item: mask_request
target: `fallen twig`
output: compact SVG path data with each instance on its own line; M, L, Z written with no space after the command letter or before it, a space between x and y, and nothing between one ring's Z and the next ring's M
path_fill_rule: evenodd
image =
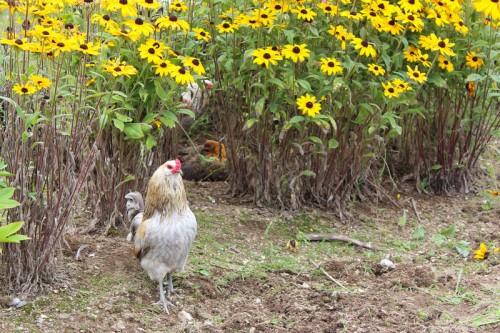
M76 254L75 256L75 260L80 260L81 256L81 251L87 247L89 245L85 244L82 244L78 249Z
M412 205L415 213L420 224L422 224L422 218L421 220L420 215L416 207L415 199L411 198Z
M350 292L349 289L348 289L335 279L323 269L320 265L320 264L315 263L314 261L310 260L312 264L316 266L319 270L320 269L325 276L336 284L344 289L348 292Z
M356 245L362 247L373 250L384 250L384 249L377 246L366 243L343 235L333 234L319 233L321 234L306 234L305 236L307 240L312 241L321 241L325 240L332 241L342 241L351 243Z

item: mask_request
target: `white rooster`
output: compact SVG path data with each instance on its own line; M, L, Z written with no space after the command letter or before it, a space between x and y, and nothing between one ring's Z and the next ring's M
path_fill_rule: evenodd
M199 118L207 106L209 102L209 98L210 94L213 84L210 80L203 79L204 89L200 88L196 82L190 83L182 94L181 96L181 100L184 104L184 107L191 110L195 115L195 119ZM184 127L192 125L193 118L182 117L181 123Z
M181 174L181 163L178 159L168 161L159 167L152 176L149 182L148 187L143 218L136 232L134 252L136 256L140 261L142 267L148 274L151 279L159 283L160 295L160 301L168 315L167 301L164 294L163 281L167 275L168 283L167 290L168 296L173 292L172 277L172 272L183 271L189 252L197 231L197 224L195 216L189 208Z

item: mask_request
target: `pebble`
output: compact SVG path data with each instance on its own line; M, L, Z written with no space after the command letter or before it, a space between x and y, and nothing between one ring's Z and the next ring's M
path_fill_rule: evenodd
M395 268L395 264L393 262L388 259L382 259L380 263L380 266L385 267L392 269L394 269Z
M260 298L257 298L255 301L256 304L260 304L262 302Z
M117 332L124 330L126 327L125 323L123 322L125 321L119 320L113 325L112 329L115 331L119 331Z
M305 289L311 288L310 287L310 285L305 282L300 286Z
M249 331L249 333L255 333L256 332L256 328L255 327L251 327Z
M182 321L186 321L189 322L193 321L193 318L190 313L187 312L183 310L184 311L179 312L178 316Z

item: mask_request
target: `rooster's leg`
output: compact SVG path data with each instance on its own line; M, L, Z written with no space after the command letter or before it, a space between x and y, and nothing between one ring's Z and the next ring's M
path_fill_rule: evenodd
M173 293L174 290L172 280L172 274L170 271L168 274L167 272L167 277L168 281L167 286L167 294L170 298L170 294Z
M174 306L175 305L170 302L169 302L166 300L164 291L163 286L163 281L161 281L160 283L159 281L160 295L160 300L159 302L163 307L167 314L169 314L169 312L167 306L168 305Z

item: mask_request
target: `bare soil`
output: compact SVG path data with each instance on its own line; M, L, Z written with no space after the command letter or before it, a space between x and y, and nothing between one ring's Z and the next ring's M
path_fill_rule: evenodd
M186 273L174 275L175 292L170 300L175 304L168 315L152 304L160 299L158 288L142 270L125 238L127 232L123 225L112 235L81 235L76 232L66 236L67 245L63 251L64 281L49 286L39 295L17 295L29 303L21 308L9 307L5 300L0 308L0 332L7 332L500 332L500 255L492 253L486 261L473 259L473 251L465 258L457 252L455 245L462 240L468 241L470 250L477 249L480 242L500 246L500 237L498 200L486 208L482 193L450 197L421 196L408 187L397 199L397 192L389 194L398 207L391 203L356 203L352 209L353 217L348 221L339 221L329 212L310 209L295 213L256 208L249 203L229 198L225 194L225 183L188 183L188 194L191 206L199 221L199 232L191 253ZM385 251L372 251L339 242L304 242L299 235L311 232L329 232L342 234L384 247ZM457 231L437 246L436 236L453 223ZM286 249L286 243L291 237L300 240L297 254ZM382 258L389 258L397 266L392 271L378 265ZM340 287L314 266L318 262L326 272L346 288ZM82 260L75 260L75 253L82 244L89 244L82 252ZM410 197L415 201L423 223L418 222ZM405 210L408 217L404 226L397 223ZM421 225L426 235L419 238L414 231ZM192 315L191 321L182 317L182 310Z

